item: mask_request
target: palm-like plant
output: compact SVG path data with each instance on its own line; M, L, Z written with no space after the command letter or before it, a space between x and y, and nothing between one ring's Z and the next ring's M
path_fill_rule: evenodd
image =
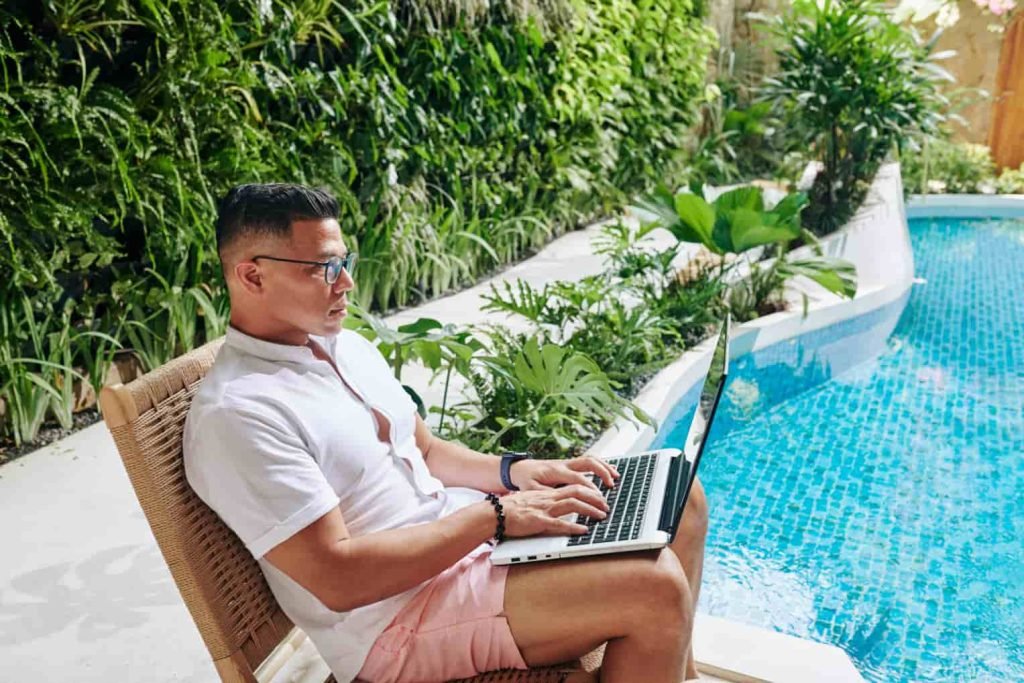
M628 400L616 394L611 379L586 355L552 343L542 343L533 337L526 340L517 348L506 339L497 346L498 353L482 356L478 360L489 372L490 386L477 378L478 391L502 394L504 398L499 411L490 415L481 426L494 425L497 429L488 435L483 447L488 450L500 446L511 448L527 448L536 454L549 456L578 449L592 432L622 416L647 424L654 424L650 417Z
M924 43L915 33L893 22L886 8L877 0L797 0L790 12L773 20L772 28L780 40L778 73L764 80L763 96L784 102L796 130L808 131L810 137L802 142L806 148L815 150L824 167L811 190L811 202L802 223L817 234L828 234L844 224L858 207L880 163L892 150L915 149L917 136L937 133L949 101L937 90L939 81L953 81L952 76L935 63L951 53L931 54L939 33Z

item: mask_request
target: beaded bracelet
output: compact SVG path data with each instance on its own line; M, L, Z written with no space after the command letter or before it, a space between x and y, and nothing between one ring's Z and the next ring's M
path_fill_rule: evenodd
M497 495L493 493L488 493L486 497L487 500L492 503L496 511L497 521L497 525L496 532L494 536L495 540L500 543L504 540L504 535L505 529L504 525L505 517L502 504L501 504Z

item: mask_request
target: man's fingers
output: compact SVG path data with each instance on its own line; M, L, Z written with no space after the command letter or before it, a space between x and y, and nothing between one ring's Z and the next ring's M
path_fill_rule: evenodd
M577 482L582 485L592 488L596 491L600 490L598 486L586 475L578 472L574 475Z
M570 469L593 472L610 488L614 486L614 480L618 475L617 471L601 459L590 456L583 456L569 462Z
M573 498L587 502L601 509L608 510L609 506L601 493L590 487L574 484L556 490L556 500L572 499Z
M585 533L589 530L585 525L568 521L558 518L553 518L551 523L546 531L547 534L556 536L559 535L577 535Z
M550 514L555 517L560 517L573 512L577 513L583 517L591 517L600 520L607 519L607 513L605 510L577 499L568 499L559 502L552 506L550 510Z

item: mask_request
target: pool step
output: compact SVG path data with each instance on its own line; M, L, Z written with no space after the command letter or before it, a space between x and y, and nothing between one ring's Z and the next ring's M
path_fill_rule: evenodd
M694 636L694 651L700 672L721 680L744 683L863 683L864 680L846 653L838 647L811 641L698 613Z

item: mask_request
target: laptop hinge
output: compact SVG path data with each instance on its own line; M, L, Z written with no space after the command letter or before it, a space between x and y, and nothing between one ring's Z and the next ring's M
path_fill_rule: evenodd
M682 453L676 457L671 458L661 513L658 528L673 537L675 527L678 523L679 513L683 502L681 498L685 495L686 485L690 469L690 464Z

